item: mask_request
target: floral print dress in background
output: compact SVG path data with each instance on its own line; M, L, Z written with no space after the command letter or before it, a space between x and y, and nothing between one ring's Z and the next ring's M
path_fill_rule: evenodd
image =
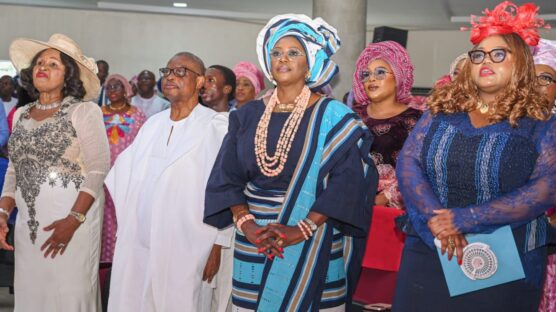
M113 166L115 161L120 153L126 149L133 141L142 126L147 118L143 112L138 108L130 105L128 110L124 112L113 112L109 106L102 106L104 121L109 143L110 150L111 166ZM117 223L114 204L109 193L105 186L105 201L102 237L101 263L111 263L114 253Z

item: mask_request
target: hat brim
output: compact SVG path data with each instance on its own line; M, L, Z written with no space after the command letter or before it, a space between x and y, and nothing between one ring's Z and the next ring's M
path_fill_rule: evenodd
M9 49L10 58L13 64L19 72L23 69L28 68L31 64L32 59L40 52L50 48L55 49L63 53L72 58L76 62L80 69L80 78L86 91L86 93L83 99L88 101L97 99L100 89L100 82L96 74L89 68L80 59L75 57L70 51L65 51L64 48L50 43L32 39L21 38L13 41Z

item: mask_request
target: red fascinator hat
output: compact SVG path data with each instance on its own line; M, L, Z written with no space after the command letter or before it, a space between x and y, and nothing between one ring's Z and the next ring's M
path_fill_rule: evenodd
M538 29L541 28L549 29L551 25L545 24L544 20L537 17L539 9L539 7L532 3L527 3L521 6L519 6L509 1L504 1L496 6L493 10L485 9L483 12L484 16L479 17L471 15L471 32L470 41L475 45L479 43L484 39L493 35L501 35L515 33L521 37L528 46L536 46L540 38Z

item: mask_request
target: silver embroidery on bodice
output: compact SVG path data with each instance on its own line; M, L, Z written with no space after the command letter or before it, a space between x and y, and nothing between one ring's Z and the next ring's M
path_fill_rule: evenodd
M80 165L63 157L66 151L72 144L72 140L77 138L76 131L71 122L71 118L68 114L69 107L78 101L70 98L65 101L57 112L48 120L33 129L26 129L21 121L30 118L29 114L30 110L37 102L30 104L21 115L13 131L8 144L10 159L15 170L16 180L16 188L19 188L28 208L29 218L28 224L30 231L30 239L34 245L37 235L37 231L40 223L36 218L35 200L40 193L41 186L46 182L52 187L56 186L58 181L66 189L72 181L77 191L84 180Z

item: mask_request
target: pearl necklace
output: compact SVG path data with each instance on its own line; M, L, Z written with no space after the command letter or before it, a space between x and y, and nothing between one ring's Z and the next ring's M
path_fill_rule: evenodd
M306 85L294 101L295 105L292 112L288 117L284 125L281 130L274 156L269 156L267 152L267 148L268 128L272 113L275 107L280 104L277 94L277 89L275 89L257 126L254 142L257 165L265 176L272 177L279 175L283 170L288 157L289 152L302 118L310 99L311 92Z
M49 104L44 105L39 102L37 102L35 106L37 109L42 110L48 110L53 109L58 107L62 104L61 102L57 102Z

